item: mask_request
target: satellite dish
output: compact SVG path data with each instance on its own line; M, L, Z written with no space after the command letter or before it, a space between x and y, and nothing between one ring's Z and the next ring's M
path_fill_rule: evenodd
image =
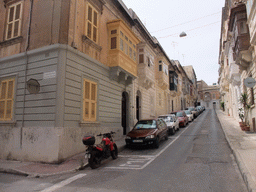
M244 84L245 86L250 88L254 87L254 86L256 82L254 78L250 77L249 77L245 79L244 80Z

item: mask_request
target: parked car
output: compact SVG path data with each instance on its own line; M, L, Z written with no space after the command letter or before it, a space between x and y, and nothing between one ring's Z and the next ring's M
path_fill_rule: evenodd
M189 122L192 122L194 120L194 116L190 110L185 110L186 115L188 116Z
M189 107L187 108L186 109L186 110L190 110L192 113L194 117L194 120L199 114L199 112L194 108L196 107Z
M188 118L186 114L185 111L175 111L170 114L175 114L179 121L179 126L181 127L185 127L188 123L188 121L189 123Z
M203 110L201 106L197 106L196 109L199 113L200 115L203 111Z
M174 114L165 114L167 115L162 115L157 118L164 120L167 125L168 131L168 133L172 135L176 133L175 132L179 130L179 122L177 118Z
M127 134L125 139L126 145L127 147L131 146L146 145L152 145L156 148L160 147L159 146L159 142L164 139L167 140L168 138L168 129L166 123L161 119L148 119L144 120L139 120L131 131Z

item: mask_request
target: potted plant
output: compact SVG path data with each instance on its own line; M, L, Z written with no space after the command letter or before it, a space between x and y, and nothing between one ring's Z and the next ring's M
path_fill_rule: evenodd
M247 131L251 130L250 129L248 118L249 111L251 107L250 103L249 105L248 102L248 97L247 93L242 93L240 99L240 101L243 106L242 110L240 111L243 111L244 119L244 129ZM241 116L242 118L242 115Z
M225 111L225 105L224 101L221 101L220 104L223 111Z
M241 123L240 121L239 124L242 130L244 130L245 123L244 122L244 113L243 108L239 108L239 118L241 119Z

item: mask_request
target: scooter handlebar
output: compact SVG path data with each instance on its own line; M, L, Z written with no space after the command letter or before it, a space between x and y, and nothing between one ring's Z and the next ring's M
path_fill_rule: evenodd
M102 136L108 134L114 134L116 133L112 131L110 132L101 134L101 133L98 135L96 136Z

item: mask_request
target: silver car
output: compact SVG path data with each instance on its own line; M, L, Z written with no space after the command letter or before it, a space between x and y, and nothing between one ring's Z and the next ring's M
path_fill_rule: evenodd
M190 110L185 110L185 112L189 119L189 122L192 122L194 120L194 116Z
M164 120L167 125L168 131L169 134L171 135L175 134L175 132L179 130L179 122L177 117L173 114L165 114L167 115L162 115L157 118L160 119Z

